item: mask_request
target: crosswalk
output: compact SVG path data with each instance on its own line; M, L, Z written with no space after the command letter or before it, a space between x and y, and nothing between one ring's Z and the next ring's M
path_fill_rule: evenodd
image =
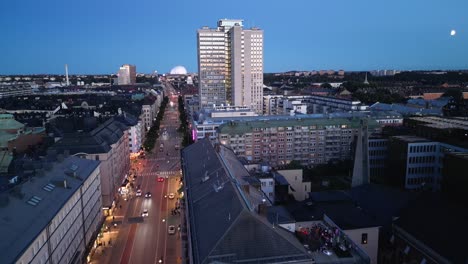
M163 161L169 159L166 157L159 157L161 158L156 158L146 159L149 161ZM170 160L180 160L180 157L169 157Z
M151 172L144 172L140 175L145 176L166 176L175 175L180 172L179 171L175 171L176 170L172 171L167 171Z

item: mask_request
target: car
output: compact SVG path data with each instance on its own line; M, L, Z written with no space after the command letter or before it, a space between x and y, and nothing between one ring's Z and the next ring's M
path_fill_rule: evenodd
M151 198L151 192L146 192L145 194L145 198Z
M141 190L137 190L136 195L137 196L141 196L142 195L142 191Z
M169 193L168 198L170 199L174 199L175 198L175 194L173 193Z
M159 176L157 180L159 182L164 182L164 178Z
M142 212L141 216L143 217L147 217L149 214L148 215L148 210L146 209Z
M168 228L168 234L175 234L176 230L174 225L170 225Z

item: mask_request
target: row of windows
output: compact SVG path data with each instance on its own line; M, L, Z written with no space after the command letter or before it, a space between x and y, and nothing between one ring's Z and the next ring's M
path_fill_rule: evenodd
M408 168L408 174L430 174L434 173L434 167L431 167L427 166L425 167L412 167Z
M411 178L407 179L407 184L410 185L418 185L424 183L430 184L433 183L433 177L427 176L425 177Z
M419 146L411 146L410 149L410 153L430 152L435 152L436 150L436 145L423 145Z
M410 164L417 163L434 163L436 161L436 157L434 156L421 156L417 157L411 157L409 158L409 162Z
M369 147L387 147L388 143L388 141L387 140L383 140L381 141L369 141Z

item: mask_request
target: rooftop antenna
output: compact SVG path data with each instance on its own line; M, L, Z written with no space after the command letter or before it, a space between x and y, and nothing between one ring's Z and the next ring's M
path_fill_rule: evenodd
M65 64L65 68L66 78L66 86L69 86L70 85L69 81L68 70L68 66L69 65Z

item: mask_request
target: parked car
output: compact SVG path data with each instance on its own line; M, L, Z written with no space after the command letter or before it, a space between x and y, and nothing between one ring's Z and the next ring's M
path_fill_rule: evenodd
M175 198L175 194L173 193L169 193L168 198L170 199L174 199Z

